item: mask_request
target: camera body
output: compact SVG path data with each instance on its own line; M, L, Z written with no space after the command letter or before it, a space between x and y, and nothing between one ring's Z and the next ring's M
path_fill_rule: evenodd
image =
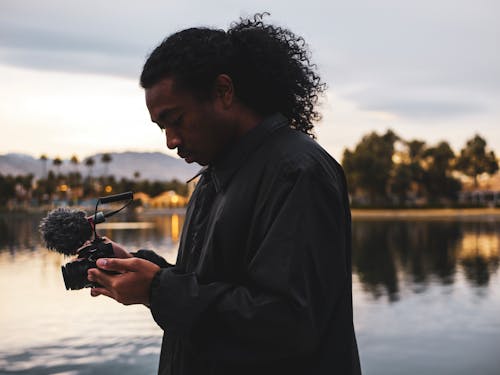
M84 247L79 250L77 259L62 266L61 268L66 290L76 290L88 287L93 287L100 286L87 280L87 271L92 268L97 268L96 261L101 258L113 258L115 257L112 245L111 243L105 243L101 237L97 237L89 245Z

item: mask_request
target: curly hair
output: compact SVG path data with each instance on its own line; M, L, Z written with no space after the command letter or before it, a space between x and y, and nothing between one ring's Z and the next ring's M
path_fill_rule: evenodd
M320 115L315 109L319 95L327 88L315 71L316 66L310 62L310 55L304 39L287 29L264 23L263 18L270 13L259 13L250 18L240 18L239 22L232 23L227 31L207 28L190 28L175 33L165 39L149 56L144 66L140 79L142 88L150 88L164 78L173 77L176 85L188 90L202 100L210 97L216 77L221 74L227 74L232 79L236 97L240 102L260 115L264 116L279 112L288 118L291 127L301 131L313 137L313 122L320 119Z

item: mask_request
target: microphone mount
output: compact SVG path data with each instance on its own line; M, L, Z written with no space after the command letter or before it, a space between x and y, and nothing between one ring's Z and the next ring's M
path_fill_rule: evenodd
M96 231L96 224L104 222L106 218L110 217L118 213L124 209L132 203L133 199L133 194L132 190L127 192L103 197L99 197L96 203L94 214L88 218L93 230L95 240L99 237ZM103 204L115 202L119 202L121 201L127 201L122 207L116 210L105 213L97 211L99 204Z

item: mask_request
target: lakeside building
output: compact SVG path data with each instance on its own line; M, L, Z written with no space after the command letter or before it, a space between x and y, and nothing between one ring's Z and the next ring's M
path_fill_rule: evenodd
M497 173L490 177L486 175L479 176L478 181L478 187L474 186L473 178L466 178L462 179L462 190L459 194L458 200L460 204L474 205L479 206L500 207L500 173Z
M134 200L140 200L142 204L145 208L173 208L184 207L187 205L189 198L179 195L175 191L171 190L163 193L153 198L146 194L141 192L134 193Z
M478 176L476 187L473 178L460 174L453 175L459 180L462 186L460 191L456 193L456 199L441 197L434 200L432 204L436 203L446 206L454 207L454 205L476 207L500 207L500 171L492 176L485 174ZM350 203L355 207L393 206L414 207L425 207L429 205L432 197L424 193L419 185L413 182L405 193L403 198L399 195L387 191L385 196L371 196L367 191L358 188L350 194Z

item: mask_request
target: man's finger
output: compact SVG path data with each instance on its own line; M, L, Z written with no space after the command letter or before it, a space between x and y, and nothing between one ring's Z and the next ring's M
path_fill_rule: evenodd
M96 297L100 295L104 295L106 296L114 299L112 295L108 290L104 288L94 287L95 288L91 288L91 295L92 297Z
M137 271L137 264L138 258L127 258L123 259L119 258L102 258L98 259L96 263L99 268L104 270L118 272L120 273Z
M92 268L88 270L87 275L88 280L92 282L97 283L105 288L110 289L111 287L113 278L117 276L118 275L108 274L96 268Z

